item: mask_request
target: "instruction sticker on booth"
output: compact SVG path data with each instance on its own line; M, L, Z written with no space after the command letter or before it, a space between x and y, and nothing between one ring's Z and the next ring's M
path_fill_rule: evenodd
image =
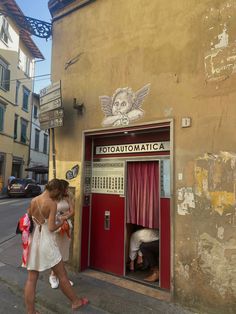
M124 193L124 162L120 161L113 161L111 162L94 162L92 166L92 192L95 193L112 194L116 194L123 195Z

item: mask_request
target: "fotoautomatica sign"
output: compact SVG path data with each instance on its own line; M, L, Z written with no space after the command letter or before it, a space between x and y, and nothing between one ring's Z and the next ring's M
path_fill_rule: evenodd
M102 146L97 146L96 149L96 154L103 155L108 154L112 154L133 153L154 152L165 151L169 151L170 149L170 143L169 141L165 141L163 142L153 142L145 143L125 144L118 145Z

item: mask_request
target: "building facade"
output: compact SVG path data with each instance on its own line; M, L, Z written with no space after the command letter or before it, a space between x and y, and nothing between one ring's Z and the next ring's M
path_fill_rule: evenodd
M40 107L39 94L32 93L33 104L32 109L32 115L31 122L32 120L31 128L30 151L30 155L29 164L26 170L29 171L29 177L30 177L43 186L48 180L48 167L49 145L49 135L47 130L41 130L40 128L39 115Z
M24 17L22 12L14 0L9 0L0 5L0 97L0 193L6 189L7 182L10 175L17 177L23 177L26 175L25 168L28 164L29 156L30 133L31 125L32 97L34 69L35 65L35 59L43 59L43 56L26 31L22 30L20 26L11 18L11 14L17 14Z
M52 82L61 81L64 116L64 126L55 129L56 171L57 177L66 178L75 191L76 201L72 263L77 270L93 269L136 281L137 291L144 282L143 278L133 278L126 268L130 236L137 226L160 229L159 254L160 280L152 285L156 295L168 295L170 300L210 313L234 313L236 302L236 223L236 138L234 134L236 115L235 69L236 65L235 32L236 2L223 0L196 1L132 0L86 0L50 0L49 7L53 21ZM53 164L50 158L51 178Z

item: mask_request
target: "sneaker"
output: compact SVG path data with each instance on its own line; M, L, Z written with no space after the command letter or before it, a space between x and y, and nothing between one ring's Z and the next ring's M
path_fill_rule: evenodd
M58 288L59 284L59 281L57 277L55 276L50 275L49 278L49 282L51 286L52 289L54 289Z

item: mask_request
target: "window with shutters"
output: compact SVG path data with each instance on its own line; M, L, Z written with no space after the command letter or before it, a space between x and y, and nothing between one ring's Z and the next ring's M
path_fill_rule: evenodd
M27 140L27 132L28 122L26 120L22 119L21 120L21 142L26 144Z
M17 138L18 132L17 133L18 127L18 115L15 115L14 122L14 140L18 139Z
M40 131L36 129L35 130L35 150L38 151L39 151L39 143Z
M44 134L44 138L43 149L43 153L46 154L47 154L47 151L48 147L47 149L48 145L48 135L46 134Z
M34 115L34 119L37 119L38 117L38 108L35 104L34 106L34 110L33 111Z
M0 87L6 91L9 91L10 89L10 70L8 69L9 65L3 60L0 57Z
M0 38L4 43L8 44L9 38L10 40L9 29L9 24L5 17L3 15L1 18L1 25L0 34Z
M0 131L1 133L4 129L4 119L5 111L5 107L4 105L0 103Z
M23 110L28 111L29 103L29 99L30 91L24 87L23 88L23 107L22 105Z
M16 87L15 100L15 104L18 105L19 99L19 95L20 83L21 85L20 81L17 80L16 83Z
M31 59L20 49L18 51L18 66L29 78L32 75L33 67Z

